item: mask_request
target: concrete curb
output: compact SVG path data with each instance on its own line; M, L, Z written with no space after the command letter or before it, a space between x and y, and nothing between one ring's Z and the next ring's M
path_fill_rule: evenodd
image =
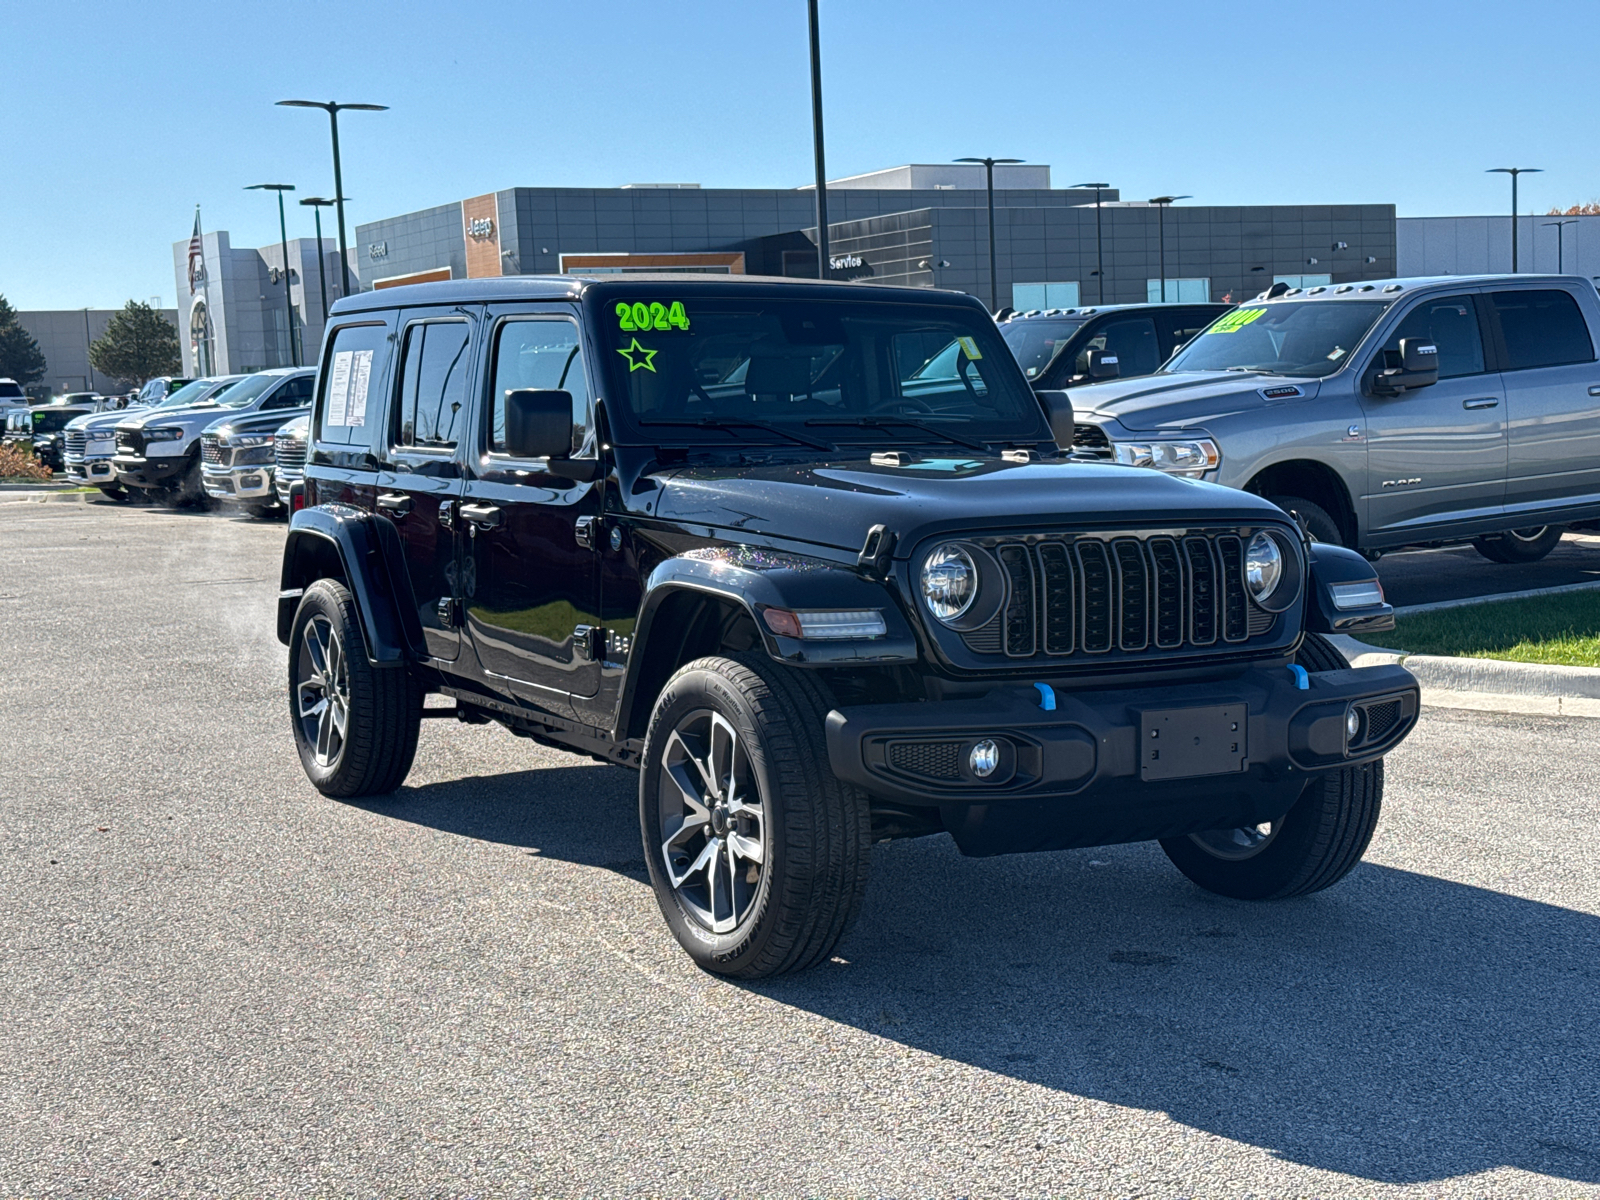
M1413 673L1421 685L1424 705L1487 711L1600 718L1600 668L1553 666L1496 660L1407 654L1368 645L1348 636L1334 635L1330 639L1354 666L1401 664Z
M100 498L101 493L97 490L90 492L8 492L0 489L0 504L39 503L86 503L93 499Z

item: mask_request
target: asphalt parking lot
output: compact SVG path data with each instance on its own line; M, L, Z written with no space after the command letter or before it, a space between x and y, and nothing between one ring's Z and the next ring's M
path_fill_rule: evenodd
M352 805L323 799L304 780L287 731L283 651L272 634L280 526L150 509L9 503L0 512L0 1110L0 1197L283 1196L1600 1196L1600 873L1595 872L1596 722L1433 710L1389 764L1387 812L1367 861L1338 889L1282 906L1257 907L1197 892L1150 845L966 861L944 836L878 847L865 912L830 965L772 983L744 987L700 974L675 947L644 880L630 773L528 745L499 729L426 722L415 772L393 799Z
M1490 563L1470 546L1453 546L1433 550L1413 551L1383 556L1376 565L1388 600L1398 607L1565 585L1600 582L1600 535L1568 533L1546 558L1537 563L1516 565Z

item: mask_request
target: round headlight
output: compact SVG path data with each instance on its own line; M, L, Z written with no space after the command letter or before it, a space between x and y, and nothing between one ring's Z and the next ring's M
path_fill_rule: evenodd
M947 624L960 618L974 604L978 589L978 569L971 555L960 546L952 543L937 547L924 562L921 574L921 584L923 599L929 610L940 621Z
M1259 602L1267 600L1278 587L1284 572L1283 555L1275 538L1263 530L1256 533L1248 544L1245 565L1246 584L1253 598Z

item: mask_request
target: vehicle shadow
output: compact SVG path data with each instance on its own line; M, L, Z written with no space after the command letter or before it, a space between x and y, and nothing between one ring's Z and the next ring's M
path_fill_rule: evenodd
M1384 1183L1422 1183L1506 1166L1581 1183L1600 1184L1600 917L1370 863L1328 893L1273 906L1214 898L1193 888L1149 845L978 860L962 859L946 836L878 846L865 909L833 962L810 972L747 986L754 993L938 1056L1080 1097L1164 1113L1191 1128L1259 1147L1291 1162ZM474 838L540 848L541 854L645 879L635 817L636 775L619 769L557 768L404 789L371 811Z

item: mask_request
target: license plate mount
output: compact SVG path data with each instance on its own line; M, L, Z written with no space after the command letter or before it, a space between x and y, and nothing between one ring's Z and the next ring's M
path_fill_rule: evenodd
M1248 759L1247 730L1248 708L1243 702L1226 705L1140 710L1140 772L1144 781L1170 780L1242 772Z

